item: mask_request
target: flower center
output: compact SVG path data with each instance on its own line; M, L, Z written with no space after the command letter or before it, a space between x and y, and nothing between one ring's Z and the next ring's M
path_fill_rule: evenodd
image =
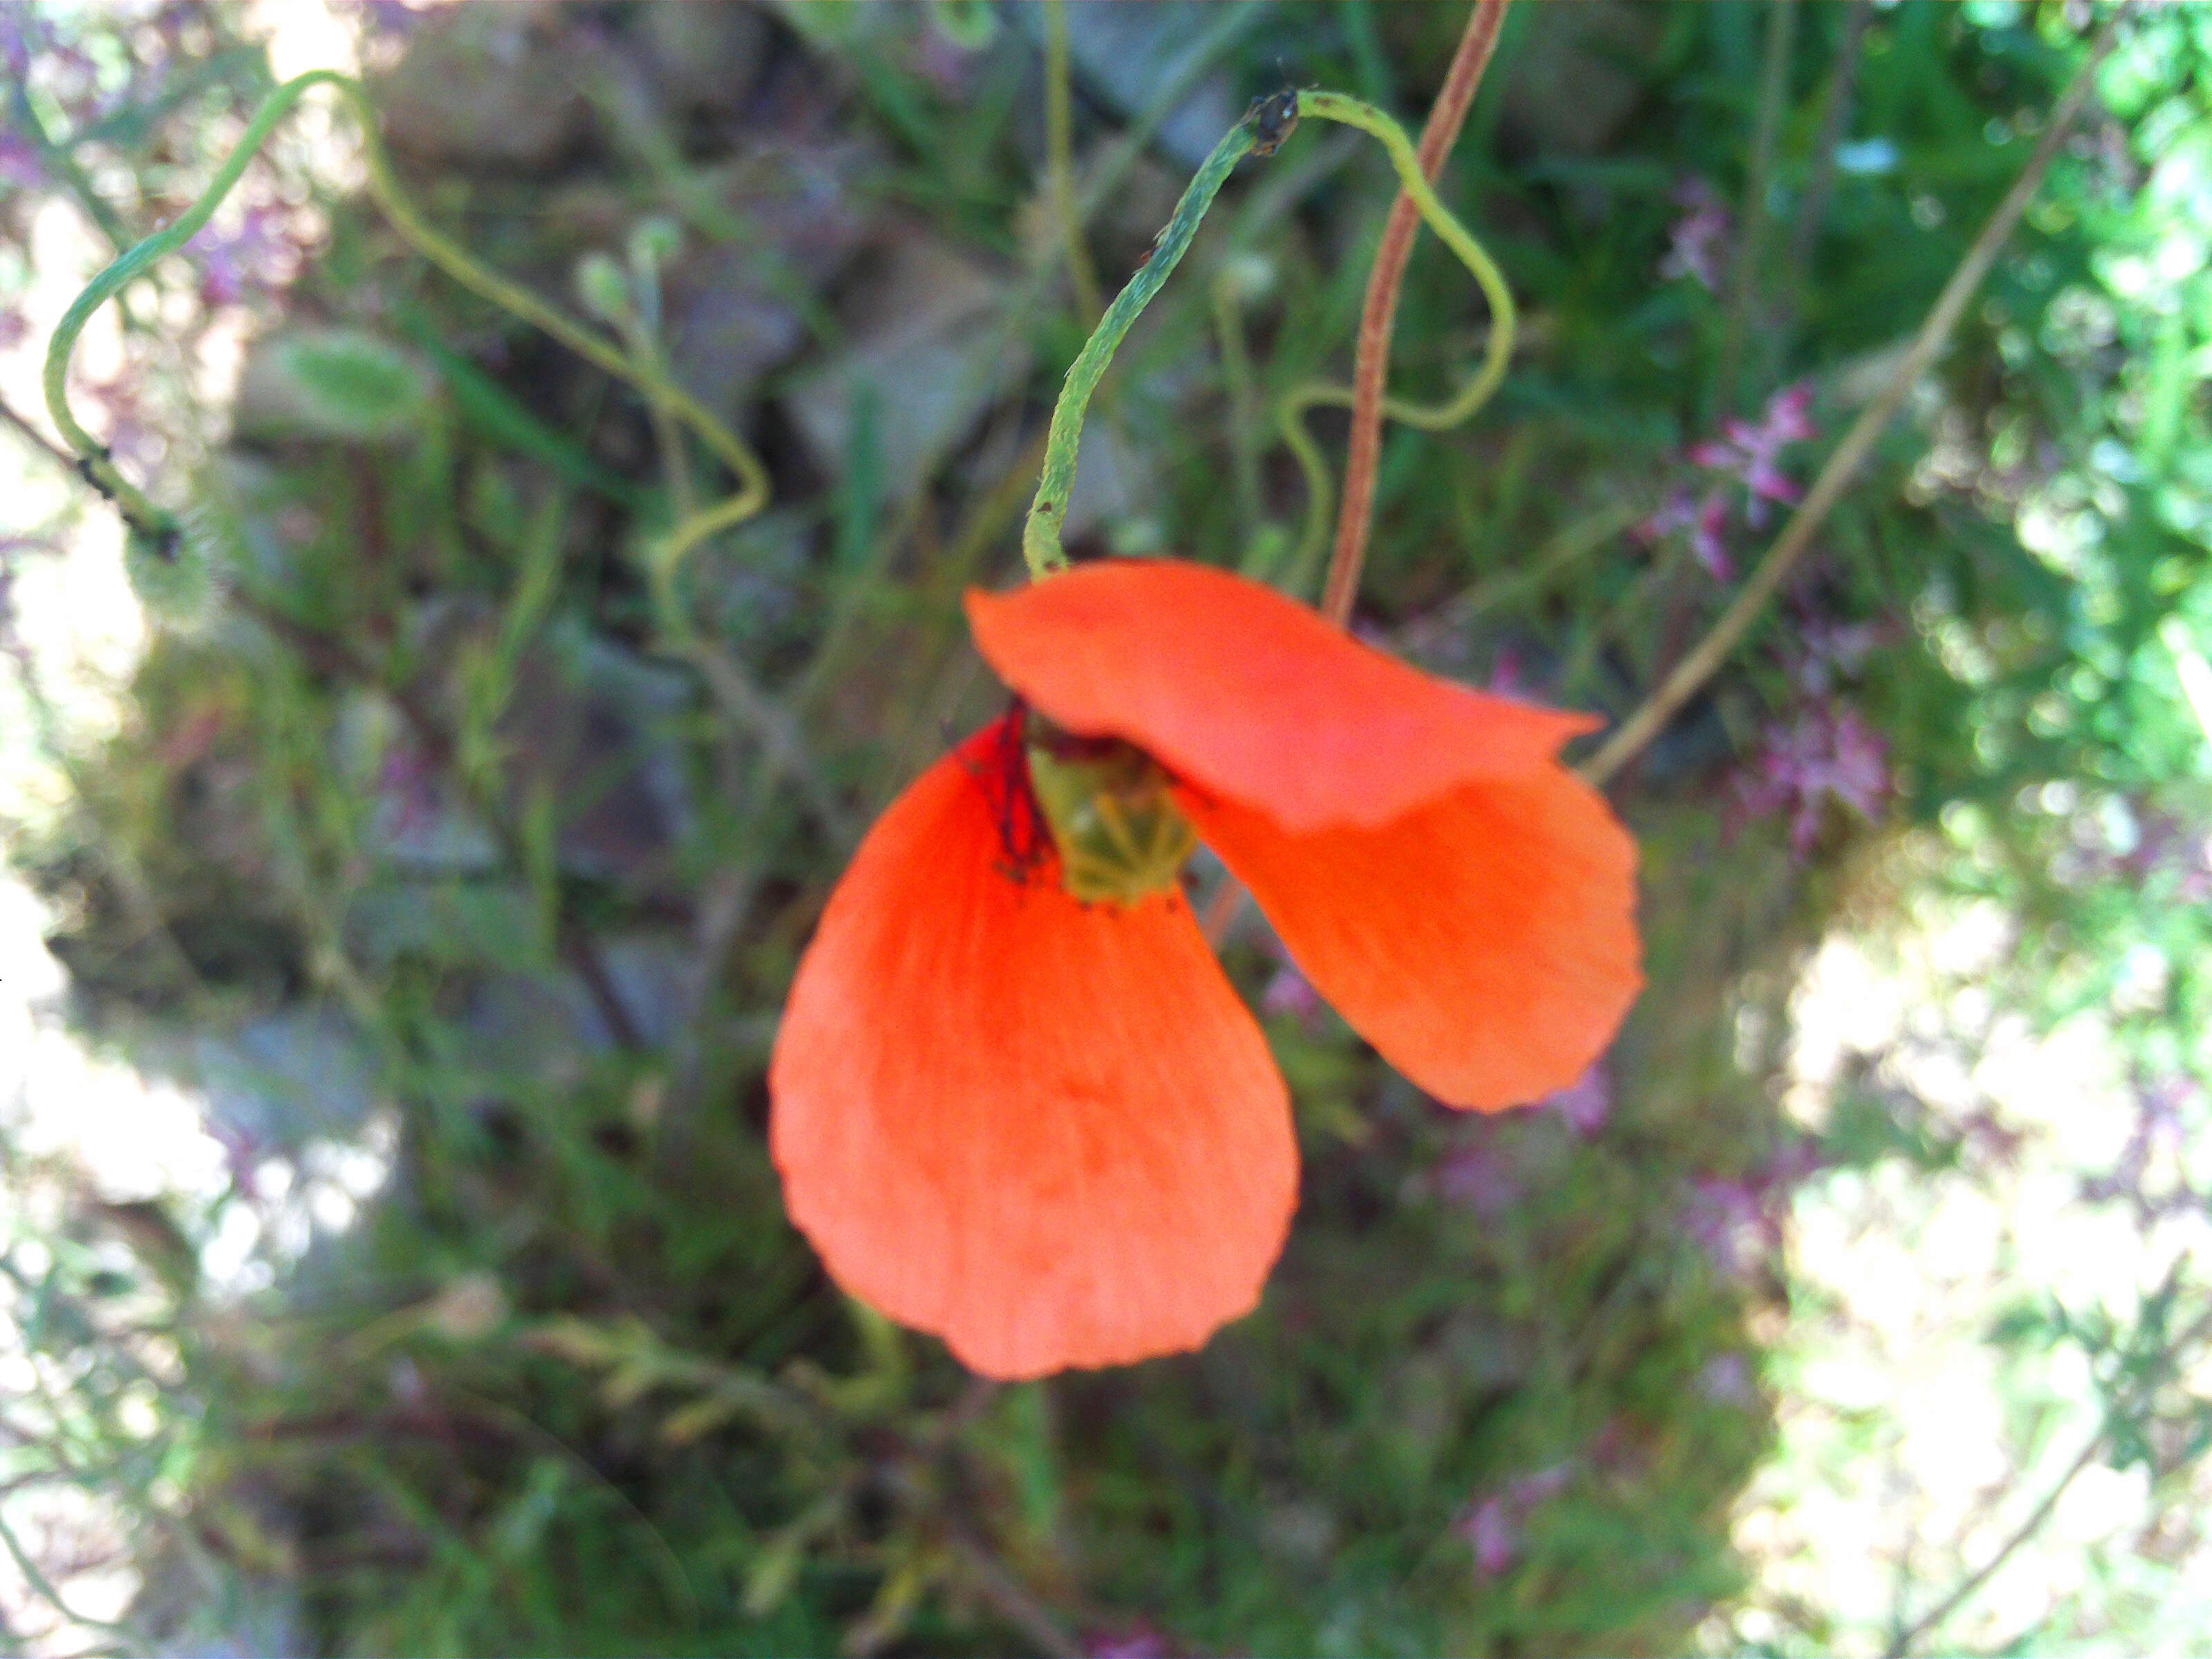
M1152 892L1172 887L1196 842L1194 831L1172 803L1167 775L1148 754L1119 739L1078 738L1055 730L1031 713L1026 749L1032 790L1061 860L1063 885L1078 901L1133 904Z

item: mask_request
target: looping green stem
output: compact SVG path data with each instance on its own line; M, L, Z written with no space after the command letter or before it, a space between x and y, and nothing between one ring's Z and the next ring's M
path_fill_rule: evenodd
M732 498L684 520L670 537L669 564L706 537L757 512L767 501L769 485L765 468L748 446L693 397L647 363L594 335L532 294L488 269L419 216L400 188L377 134L374 108L359 82L334 70L312 70L271 91L204 191L173 224L131 246L94 277L64 313L52 338L43 372L46 409L90 481L114 499L133 527L166 544L175 538L179 522L121 474L101 445L75 419L67 398L67 370L76 342L91 315L155 261L180 248L207 223L276 124L307 90L326 83L343 95L361 125L371 193L399 234L453 280L540 329L598 368L635 388L651 403L684 422L731 471L738 484Z
M1504 276L1473 234L1443 206L1422 172L1414 148L1397 123L1370 106L1340 94L1306 90L1298 94L1298 112L1355 127L1382 142L1403 188L1427 224L1473 274L1491 309L1491 323L1483 364L1461 391L1440 404L1419 404L1386 397L1380 406L1384 417L1427 431L1446 430L1470 418L1493 394L1508 369L1517 326L1517 312ZM1332 486L1319 450L1303 425L1305 410L1316 406L1352 407L1354 398L1351 388L1310 382L1293 390L1278 408L1277 430L1298 461L1308 484L1307 515L1290 567L1289 586L1295 592L1310 580L1327 536Z

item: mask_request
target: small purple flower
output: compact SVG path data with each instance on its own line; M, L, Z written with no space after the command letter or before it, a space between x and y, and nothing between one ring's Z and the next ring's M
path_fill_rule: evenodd
M27 77L33 56L45 44L50 32L41 17L27 5L0 5L0 66L9 80L18 84Z
M1285 961L1262 991L1260 1006L1263 1013L1291 1015L1301 1026L1310 1028L1324 1012L1324 1001L1295 964Z
M1741 1352L1729 1352L1712 1356L1699 1370L1696 1384L1701 1395L1712 1403L1744 1407L1754 1404L1758 1399L1748 1362Z
M1717 1270L1728 1279L1747 1279L1768 1249L1778 1241L1778 1227L1768 1212L1762 1196L1749 1182L1701 1176L1692 1182L1689 1199L1681 1215L1684 1230L1705 1249Z
M1790 837L1794 852L1801 859L1808 854L1822 826L1825 803L1832 796L1871 823L1890 788L1886 741L1847 705L1828 703L1811 705L1792 725L1771 724L1765 732L1762 749L1748 773L1738 777L1731 829L1747 819L1788 811L1791 817Z
M2106 1174L2081 1181L2081 1194L2087 1201L2104 1203L2124 1199L2143 1226L2168 1216L2203 1211L2212 1204L2212 1195L2197 1192L2189 1182L2185 1158L2188 1135L2181 1109L2200 1091L2191 1078L2172 1073L2151 1085L2136 1081L2136 1121L2118 1164ZM2154 1178L2161 1169L2174 1177L2164 1182Z
M1491 1141L1486 1133L1481 1139L1455 1147L1438 1161L1432 1174L1436 1193L1446 1201L1468 1207L1486 1218L1499 1215L1519 1200L1522 1189L1510 1162Z
M1504 1498L1492 1495L1473 1510L1459 1522L1459 1529L1474 1551L1478 1575L1485 1579L1497 1577L1511 1565L1518 1553L1518 1529L1507 1510Z
M1733 477L1747 489L1746 521L1755 529L1765 523L1766 501L1795 502L1802 493L1797 484L1780 471L1778 457L1785 445L1814 438L1818 431L1810 416L1811 387L1802 383L1775 393L1756 424L1732 418L1724 423L1723 439L1698 443L1688 453L1695 464Z
M33 146L13 131L0 131L0 181L27 189L37 186L44 181L44 171Z
M1169 1659L1173 1650L1165 1636L1141 1620L1120 1631L1094 1637L1085 1650L1089 1659Z
M373 33L398 38L410 33L426 20L419 7L407 3L405 0L362 0L361 9L362 18Z
M402 742L389 745L382 757L376 787L379 817L384 831L396 842L406 842L428 835L435 825L439 813L438 776L426 755L410 744Z
M1538 1104L1556 1109L1576 1135L1586 1139L1596 1134L1607 1121L1612 1106L1612 1093L1609 1075L1602 1061L1594 1061L1574 1083L1544 1097Z
M1511 1566L1519 1557L1522 1523L1537 1507L1564 1489L1572 1477L1573 1463L1563 1462L1543 1470L1516 1478L1501 1492L1491 1494L1466 1512L1455 1526L1474 1552L1478 1576L1485 1579L1496 1577Z
M1501 649L1486 680L1485 689L1492 695L1518 699L1526 697L1528 690L1518 655L1510 645Z
M22 309L16 306L0 306L0 351L12 349L30 336L30 322Z
M1846 679L1855 679L1868 657L1890 637L1891 630L1879 621L1844 625L1814 617L1801 622L1796 634L1802 653L1792 668L1792 676L1802 690L1814 697L1826 696Z
M1700 501L1686 489L1675 489L1662 507L1638 526L1637 534L1646 542L1655 542L1678 532L1686 532L1691 552L1701 567L1717 581L1731 581L1736 571L1723 539L1727 516L1723 492L1717 487L1708 490Z
M1734 1279L1747 1280L1764 1257L1781 1245L1784 1218L1792 1189L1823 1166L1818 1144L1802 1138L1780 1147L1751 1175L1735 1179L1704 1175L1692 1180L1680 1218L1685 1231L1704 1247L1718 1272Z
M1662 278L1692 277L1711 292L1718 292L1722 264L1731 226L1730 216L1705 181L1693 177L1683 180L1673 191L1673 198L1686 212L1668 227L1669 246L1659 265Z
M211 223L190 240L184 250L199 259L201 299L210 307L239 304L251 294L266 294L282 283L297 256L297 248L285 232L283 216L273 207L257 207L247 210L237 223L220 229Z

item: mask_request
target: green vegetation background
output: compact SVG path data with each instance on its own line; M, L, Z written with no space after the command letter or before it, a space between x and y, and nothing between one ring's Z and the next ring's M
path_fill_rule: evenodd
M2212 455L2201 387L2211 345L2212 10L2178 7L2134 20L2088 118L1943 362L1769 618L1613 794L1642 839L1650 989L1605 1066L1574 1098L1487 1121L1437 1109L1317 1012L1249 918L1226 948L1292 1084L1307 1170L1296 1231L1261 1310L1190 1358L997 1389L841 1298L782 1217L763 1146L763 1066L783 986L857 830L943 744L998 704L957 620L962 586L1008 581L1043 412L1083 334L1043 189L1042 17L1032 8L683 4L367 10L376 96L410 192L478 257L653 352L768 458L772 507L696 556L684 598L707 646L684 653L656 629L641 549L714 474L622 388L441 278L300 151L278 151L203 249L132 292L132 376L102 393L194 527L181 562L135 571L163 623L113 742L70 759L79 799L17 854L62 909L81 1022L139 1063L215 1088L240 1174L203 1213L74 1212L42 1255L7 1258L54 1388L44 1434L0 1455L127 1499L153 1576L118 1644L328 1652L1664 1652L1711 1634L1741 1587L1729 1508L1772 1438L1760 1346L1785 1308L1775 1244L1791 1183L1820 1164L1943 1158L1904 1102L1857 1099L1818 1145L1782 1120L1774 1087L1793 967L1827 925L1893 908L1910 883L1994 893L2034 923L2003 994L2042 1018L2106 996L2130 946L2149 942L2172 971L2127 1028L2148 1079L2203 1077L2206 754L2160 625L2212 645ZM1787 510L1711 443L1741 419L1802 486L2017 173L2090 21L2074 6L1808 3L1518 6L1442 189L1504 265L1528 319L1511 376L1468 430L1387 435L1362 629L1436 670L1619 718L1708 625ZM1270 411L1304 380L1342 377L1389 174L1364 140L1311 129L1240 173L1101 395L1071 530L1079 556L1170 551L1316 586L1288 555L1305 501ZM1077 184L1109 289L1133 268L1197 156L1250 99L1291 82L1346 88L1418 122L1460 27L1457 5L1076 8ZM9 25L85 67L10 86L18 182L0 202L0 298L28 278L32 206L62 194L127 240L175 211L270 82L237 9L175 4L137 13L19 7ZM197 1255L264 1164L383 1133L394 1172L354 1225L226 1288L204 1283ZM2080 1341L2112 1359L2113 1454L2186 1470L2206 1440L2166 1340L2204 1299L2185 1274L2150 1329L2093 1332L2025 1319L2008 1341ZM1466 276L1425 238L1400 312L1395 386L1437 394L1475 359L1483 314ZM188 300L255 319L232 438L200 444L152 319ZM1146 108L1182 54L1190 100Z

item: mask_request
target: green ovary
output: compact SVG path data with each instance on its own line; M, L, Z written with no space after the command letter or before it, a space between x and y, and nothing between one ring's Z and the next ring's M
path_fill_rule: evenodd
M1133 904L1151 893L1172 887L1197 842L1194 830L1173 804L1166 775L1149 755L1118 740L1068 739L1054 733L1026 745L1031 785L1061 860L1063 886L1078 901Z

